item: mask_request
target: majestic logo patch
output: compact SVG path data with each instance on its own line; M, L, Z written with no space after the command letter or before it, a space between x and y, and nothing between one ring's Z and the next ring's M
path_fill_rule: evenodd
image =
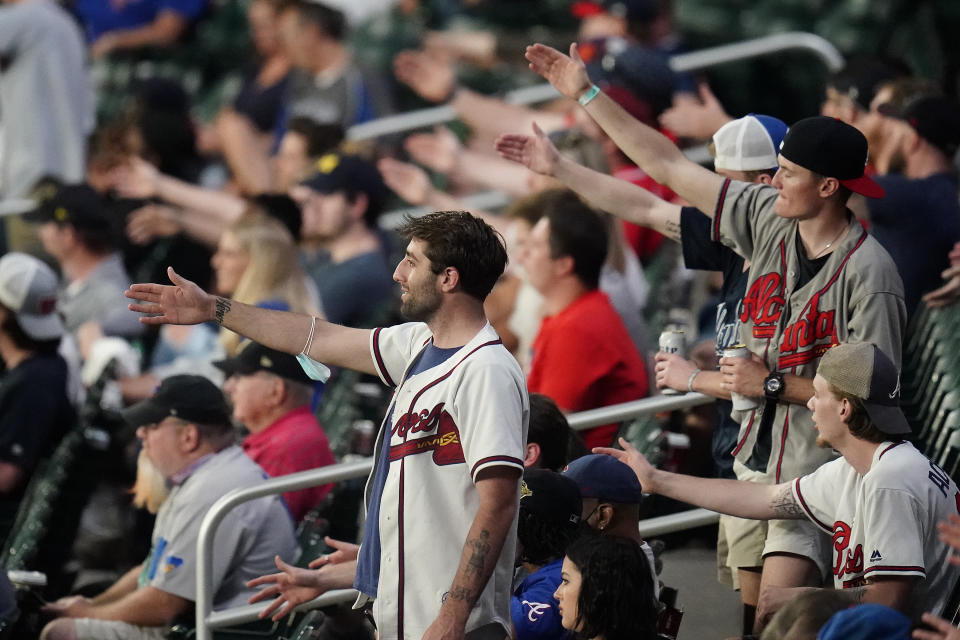
M442 466L466 462L465 461L458 430L451 416L444 409L442 401L429 411L425 409L415 413L404 414L394 425L391 433L404 438L409 434L420 433L427 433L428 435L409 440L401 444L391 446L389 456L391 462L407 456L427 452L432 452L434 464Z
M875 562L882 561L883 559L882 555L878 549L874 549L870 557L870 562Z

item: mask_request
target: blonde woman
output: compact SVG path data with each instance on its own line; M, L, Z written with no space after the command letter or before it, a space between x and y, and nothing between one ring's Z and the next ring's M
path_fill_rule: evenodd
M215 277L215 289L219 295L227 296L244 303L275 309L314 314L320 314L319 298L315 286L301 268L298 258L298 248L288 229L280 222L253 206L221 237L216 253L211 260ZM235 355L240 336L223 328L219 339L228 356Z

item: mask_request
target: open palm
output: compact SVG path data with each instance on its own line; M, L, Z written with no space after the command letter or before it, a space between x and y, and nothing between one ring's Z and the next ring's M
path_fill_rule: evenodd
M178 275L171 266L167 268L168 276L173 284L172 286L149 283L134 284L123 294L128 298L138 301L129 305L131 311L150 314L140 318L141 323L152 325L167 324L188 325L206 322L214 319L215 297L208 294L194 283Z
M565 96L576 99L592 86L585 66L577 51L576 42L570 45L570 55L568 56L553 48L542 44L535 44L527 47L525 55L529 63L529 67L548 81L561 93Z
M560 156L555 146L537 124L533 123L534 136L530 136L518 134L503 134L495 141L495 147L503 158L516 162L539 174L546 175L553 175Z

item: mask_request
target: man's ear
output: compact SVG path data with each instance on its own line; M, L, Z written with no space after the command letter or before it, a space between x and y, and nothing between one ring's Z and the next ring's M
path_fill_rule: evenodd
M445 293L452 293L459 286L459 271L455 267L449 266L444 268L442 272L438 274L441 290Z
M615 507L609 503L600 503L597 508L597 528L603 530L610 526L613 519Z
M181 446L185 452L190 453L198 448L200 440L199 430L195 424L189 423L184 428L180 429L179 438Z
M349 202L351 216L357 220L363 221L364 216L369 204L369 200L367 194L360 192L356 192L353 202Z
M772 184L773 177L765 173L759 175L758 180L760 184L768 185Z
M822 179L818 188L818 193L820 197L825 199L834 195L838 190L840 186L840 181L833 177L826 177Z
M533 468L537 466L541 452L539 444L535 443L527 443L524 462L524 468Z
M572 256L567 255L554 259L554 267L557 272L557 275L564 276L574 273L575 262Z

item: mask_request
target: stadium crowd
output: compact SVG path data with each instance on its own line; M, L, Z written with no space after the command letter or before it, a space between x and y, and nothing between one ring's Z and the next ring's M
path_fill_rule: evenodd
M3 0L0 13L0 559L0 636L69 640L188 638L197 604L198 540L211 507L232 490L258 487L265 479L370 458L370 476L252 499L230 510L216 529L211 567L215 611L263 602L258 619L232 631L274 638L500 640L685 638L682 616L698 602L661 581L665 541L643 539L640 522L693 504L716 512L717 578L743 601L739 639L872 638L960 640L960 397L953 332L960 295L959 62L946 40L935 65L868 20L800 1L777 22L760 8L724 12L705 0ZM676 71L669 61L687 51L790 28L824 31L849 55L840 69L737 62L716 70ZM694 394L682 409L625 420L604 417L572 429L568 415L659 395ZM952 35L960 15L935 1L920 48ZM390 127L391 117L438 105L454 116L445 124ZM556 96L535 106L517 104L504 93L546 81ZM356 589L356 601L316 606L311 600L339 589ZM904 0L880 18L911 23Z

